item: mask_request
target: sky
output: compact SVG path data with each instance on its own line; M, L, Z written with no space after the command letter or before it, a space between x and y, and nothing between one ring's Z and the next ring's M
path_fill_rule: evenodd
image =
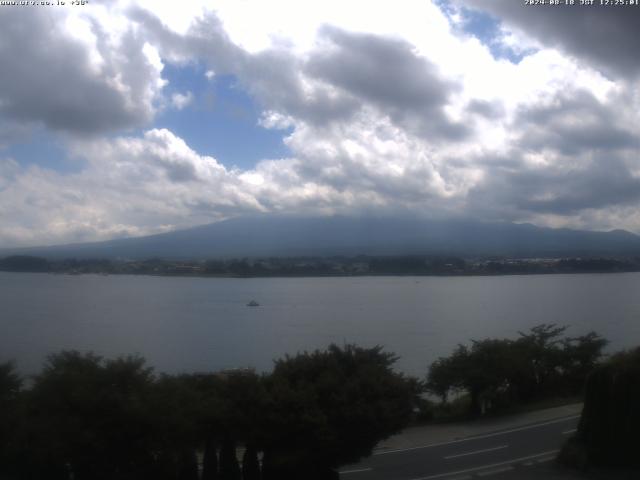
M364 1L226 0L163 2L148 0L92 0L85 5L0 5L0 248L102 240L164 232L245 215L266 214L325 215L416 215L438 218L466 218L596 230L625 229L640 234L640 54L640 6L527 6L519 0L431 0Z

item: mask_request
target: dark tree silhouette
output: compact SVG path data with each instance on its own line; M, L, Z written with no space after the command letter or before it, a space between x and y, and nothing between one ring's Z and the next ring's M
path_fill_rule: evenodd
M265 478L311 478L319 472L326 476L331 469L357 460L368 455L379 441L402 429L409 421L416 396L415 384L391 369L396 357L378 347L364 349L349 344L341 348L332 344L327 350L288 356L276 362L273 373L267 380L270 404L266 430L269 434L264 450Z
M527 402L539 398L557 395L574 395L580 392L586 377L602 357L602 351L607 342L594 332L575 338L561 338L567 327L558 327L552 324L543 324L532 328L528 333L521 333L517 340L499 339L471 340L471 346L459 345L450 356L440 358L431 364L427 377L427 389L445 402L449 393L462 391L468 394L470 401L470 414L477 415L492 407L519 402Z
M395 356L379 348L365 349L349 345L285 358L277 361L272 375L260 376L251 371L221 372L214 374L168 375L155 376L139 356L106 360L93 354L67 351L50 356L40 374L35 376L30 389L20 390L20 381L10 364L0 364L0 419L1 425L0 478L15 480L67 480L71 477L78 480L198 480L197 454L203 454L202 480L255 480L262 478L323 480L338 477L333 469L369 454L378 441L400 430L409 420L418 390L416 382L392 371ZM242 471L236 457L236 446L245 447ZM257 453L262 451L264 469L261 473Z
M222 480L241 480L241 471L236 454L236 443L230 438L228 437L223 440L220 457L220 471L219 478Z
M20 431L20 416L22 413L20 410L19 397L22 384L22 380L16 372L13 362L0 363L0 478L15 470L18 466L14 460L18 446L16 440Z
M600 465L640 467L640 442L637 441L640 427L640 348L615 355L605 364L599 367L589 375L586 387L584 406L576 437L573 441L579 443L585 451L587 460L591 463Z
M242 476L243 480L260 480L260 467L258 459L258 453L256 449L252 444L247 444L243 457L242 464Z
M75 352L64 352L49 357L43 372L36 377L28 401L30 438L29 451L33 461L29 464L36 469L43 465L55 471L70 471L77 480L124 478L128 475L138 475L142 477L149 468L152 461L151 450L153 443L153 420L146 411L152 379L151 370L144 366L144 360L136 357L130 357L106 362L94 355Z
M216 445L213 439L211 437L206 440L203 456L203 463L202 480L219 480L218 471L218 460L216 448Z
M21 255L17 255L0 259L0 271L21 272L48 272L50 269L50 264L48 260L38 257Z
M197 459L195 451L190 449L185 449L180 453L179 463L178 480L199 480L198 471Z

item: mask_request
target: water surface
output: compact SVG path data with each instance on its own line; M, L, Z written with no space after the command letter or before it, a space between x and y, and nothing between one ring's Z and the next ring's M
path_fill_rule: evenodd
M569 334L580 335L594 329L611 341L611 350L640 345L640 273L469 277L352 277L330 278L257 278L251 279L124 276L24 274L0 272L0 360L15 359L21 372L37 372L47 354L64 349L90 350L105 356L140 353L159 371L172 372L204 371L248 366L263 371L270 370L274 359L288 353L325 347L330 343L354 342L362 346L382 345L401 356L396 368L411 374L423 376L431 360L449 353L458 343L487 337L516 338L519 332L544 322L570 325ZM257 308L245 306L252 298L261 304Z

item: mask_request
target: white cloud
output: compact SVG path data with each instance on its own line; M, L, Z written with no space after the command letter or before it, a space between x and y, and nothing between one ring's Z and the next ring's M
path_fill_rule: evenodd
M13 67L0 72L0 120L17 131L37 122L64 134L70 152L87 163L81 172L63 174L40 167L25 168L6 158L0 170L0 241L11 243L47 243L159 232L255 211L333 213L412 210L435 215L468 214L479 217L598 228L621 227L640 230L640 214L632 205L638 198L637 142L633 142L640 109L637 85L630 78L607 77L578 54L570 56L562 48L545 48L521 31L502 26L502 42L526 55L518 64L496 58L477 38L460 32L460 16L456 27L432 1L406 0L395 6L382 2L319 2L220 0L211 8L209 2L163 3L162 7L143 1L106 2L68 15L50 34L69 48L53 59L29 48L22 59L0 48L0 57ZM176 92L164 100L163 64L202 64L210 81L216 75L233 75L264 110L257 121L264 128L282 130L291 153L290 158L261 160L252 170L227 169L217 159L199 154L169 130L151 128L138 137L123 130L152 125L158 104L183 109L193 101L192 91ZM44 80L23 73L43 70L73 78L77 88L55 93L37 88ZM633 72L626 55L616 65ZM23 42L19 28L6 32ZM21 19L4 15L7 27ZM43 22L36 14L30 23Z
M194 98L192 92L189 91L183 94L181 93L174 93L171 98L171 102L173 107L178 110L182 110L183 109L192 103Z
M234 173L228 171L212 157L198 155L180 139L167 130L149 130L141 137L121 137L110 140L78 140L69 147L74 155L85 158L88 163L82 172L70 174L62 174L36 166L21 168L14 162L4 160L0 176L7 183L0 183L0 218L12 221L3 221L0 230L0 244L25 243L35 244L105 239L113 236L146 234L213 221L235 214L248 211L260 211L262 207L251 193L245 191L244 184Z

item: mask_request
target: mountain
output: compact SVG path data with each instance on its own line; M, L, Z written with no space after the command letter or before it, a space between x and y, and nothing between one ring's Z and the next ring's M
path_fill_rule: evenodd
M401 217L374 217L356 218L341 216L307 218L283 216L257 216L232 219L216 223L173 232L143 237L119 239L102 242L22 249L0 250L0 257L12 254L24 254L58 258L62 257L139 259L156 257L175 259L286 256L376 255L441 254L467 256L549 257L580 256L619 256L640 255L640 237L623 230L604 232L543 228L528 224L502 223L489 223L472 220L430 220Z

